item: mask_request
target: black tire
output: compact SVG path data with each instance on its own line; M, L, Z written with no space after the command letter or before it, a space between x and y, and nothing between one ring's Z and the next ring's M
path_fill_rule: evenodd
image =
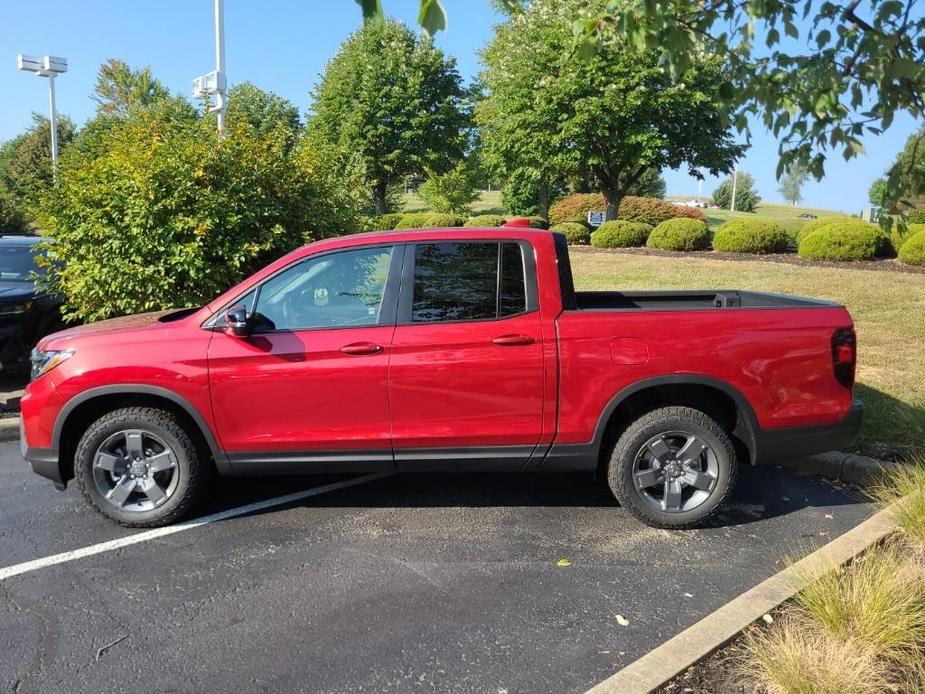
M208 465L202 461L190 436L171 412L151 407L127 407L107 413L90 425L81 438L76 448L74 462L76 483L88 503L98 512L123 526L132 527L158 527L171 524L186 515L194 506L205 484ZM151 509L125 510L106 498L95 475L94 464L100 447L127 431L138 431L161 442L172 455L171 461L175 464L170 468L170 495ZM96 469L96 474L105 476L105 472ZM138 498L142 492L136 491L133 498ZM153 503L144 498L142 502ZM175 483L172 475L178 476Z
M719 509L732 493L737 475L737 462L734 446L728 434L707 414L689 407L671 406L650 411L629 425L615 444L608 467L608 485L620 504L639 520L653 527L672 529L687 529L699 526ZM682 435L690 436L687 441L708 447L687 465L681 462L673 442L683 441ZM666 502L669 486L676 479L688 492L680 491L681 497L674 496L676 487L672 487L671 503ZM671 452L656 457L649 445ZM639 486L654 479L652 485L642 490ZM665 506L672 506L679 500L677 508L670 510ZM686 484L692 478L697 486ZM660 443L668 444L662 449Z

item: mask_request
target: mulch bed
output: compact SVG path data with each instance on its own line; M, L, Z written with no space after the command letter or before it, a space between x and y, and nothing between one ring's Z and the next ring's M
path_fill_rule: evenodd
M743 653L740 636L726 645L692 666L664 685L656 690L656 694L688 694L694 692L698 694L753 694L753 690L736 681L735 663Z
M570 246L570 253L614 253L632 255L675 257L699 257L709 259L732 261L755 261L814 267L823 267L852 270L859 269L914 274L925 274L925 267L912 266L901 263L895 259L850 262L814 261L803 258L795 253L756 254L733 253L710 251L694 251L684 252L642 248L624 248L602 249L585 246Z

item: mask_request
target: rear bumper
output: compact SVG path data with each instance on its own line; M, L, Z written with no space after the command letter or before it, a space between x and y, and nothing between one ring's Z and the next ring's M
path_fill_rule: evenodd
M857 437L862 424L864 407L862 401L855 399L849 411L843 419L833 424L805 427L798 427L775 430L759 430L756 434L757 463L764 464L830 451L841 450L851 445Z
M52 481L57 489L62 490L66 488L66 480L62 478L59 462L59 451L54 448L43 448L29 447L22 420L20 417L20 451L22 456L30 465L33 472Z

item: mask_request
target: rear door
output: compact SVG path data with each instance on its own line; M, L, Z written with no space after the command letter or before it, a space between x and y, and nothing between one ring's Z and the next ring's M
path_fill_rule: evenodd
M544 364L542 327L537 302L536 274L532 247L524 241L437 241L406 246L398 317L389 367L389 391L392 416L392 440L397 467L407 469L471 466L493 468L520 467L526 463L542 435Z

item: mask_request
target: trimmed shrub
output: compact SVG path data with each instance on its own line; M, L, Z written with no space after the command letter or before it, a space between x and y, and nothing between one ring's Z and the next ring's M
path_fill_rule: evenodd
M618 217L621 220L640 222L654 227L663 222L678 216L675 211L681 208L656 198L652 198L632 196L625 196L620 203Z
M586 225L579 222L562 222L551 227L550 231L561 233L566 236L567 242L571 245L588 245L591 241L591 231Z
M892 255L892 246L889 238L878 226L857 220L845 220L824 225L804 237L799 244L799 256L813 260L842 261L859 261Z
M925 209L917 209L912 211L911 211L906 214L906 220L908 224L925 224Z
M471 217L462 225L465 227L497 227L503 225L506 221L504 216L493 214L485 214Z
M603 248L637 247L645 245L653 227L644 223L619 220L613 220L604 223L595 231L591 234L590 241L592 246Z
M925 231L925 224L921 223L907 223L906 230L903 234L894 220L893 226L891 230L890 237L891 243L894 251L898 254L905 242L921 231Z
M710 245L710 237L707 224L698 220L680 218L666 220L653 229L646 243L647 247L666 250L684 251L707 250Z
M561 198L551 205L549 212L549 222L554 225L564 222L575 222L586 223L588 212L595 211L606 211L607 204L603 195L599 193L590 193L586 194L574 194Z
M726 252L762 254L784 252L789 248L789 238L784 228L772 222L758 219L733 219L720 226L713 238L713 250Z
M531 228L540 229L544 229L544 230L549 228L549 222L546 218L538 216L530 216L526 218L529 220Z
M401 216L394 228L395 230L410 229L463 226L464 218L452 214L425 212L417 212L415 213L407 213Z
M672 209L672 218L688 218L695 219L700 221L707 222L708 220L707 216L701 209L684 205L671 205Z
M465 217L449 213L428 213L425 222L425 227L462 227L465 221Z
M358 232L363 232L386 231L394 229L401 218L405 216L405 213L388 213L382 215L366 216L360 217L358 221Z
M843 222L849 219L845 217L823 217L806 222L798 231L795 238L797 245L807 236L817 230L825 226L834 222Z
M925 231L919 231L907 239L900 249L898 256L900 261L905 264L921 266L925 266Z
M430 215L432 213L420 212L416 212L414 213L405 213L398 221L393 228L397 230L423 228L427 226L426 220Z

